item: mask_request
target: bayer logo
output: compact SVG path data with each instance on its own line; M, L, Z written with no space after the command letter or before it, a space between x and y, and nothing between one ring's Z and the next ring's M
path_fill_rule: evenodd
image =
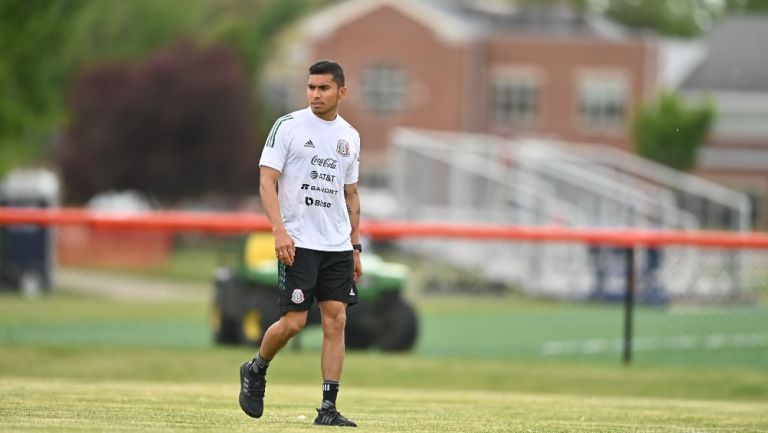
M318 172L313 170L313 171L310 172L310 178L313 179L317 179L318 177Z

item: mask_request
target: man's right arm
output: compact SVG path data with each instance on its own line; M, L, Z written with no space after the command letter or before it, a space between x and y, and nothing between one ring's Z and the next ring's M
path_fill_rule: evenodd
M293 264L295 253L295 244L293 240L287 232L282 219L277 192L277 184L280 172L272 168L265 166L260 166L260 194L262 205L271 224L275 242L275 252L277 259L289 266Z

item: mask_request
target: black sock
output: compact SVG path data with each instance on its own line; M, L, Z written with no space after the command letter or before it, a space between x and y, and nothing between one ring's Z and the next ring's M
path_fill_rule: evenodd
M254 359L251 367L252 371L258 375L262 375L262 376L266 375L267 369L269 366L270 361L263 358L259 352Z
M327 381L323 381L323 401L329 401L335 405L337 396L339 389L339 382L326 380Z

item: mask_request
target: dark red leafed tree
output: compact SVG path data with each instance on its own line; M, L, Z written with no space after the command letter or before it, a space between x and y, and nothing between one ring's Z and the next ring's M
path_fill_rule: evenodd
M76 81L69 102L72 120L57 154L57 162L62 175L68 203L82 203L101 191L135 189L144 192L166 204L199 197L211 193L236 196L257 191L259 149L254 140L253 115L248 82L243 64L233 51L223 47L201 48L186 41L162 51L136 66L124 64L103 64L82 73Z

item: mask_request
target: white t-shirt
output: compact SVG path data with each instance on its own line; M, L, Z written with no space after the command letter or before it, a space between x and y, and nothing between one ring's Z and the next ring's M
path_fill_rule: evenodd
M281 172L278 183L280 210L287 231L298 247L322 251L343 251L352 249L350 238L351 226L344 196L344 185L356 183L358 179L360 144L359 133L339 115L332 121L326 121L316 116L309 107L281 117L275 123L267 139L260 161L260 166L270 167Z

